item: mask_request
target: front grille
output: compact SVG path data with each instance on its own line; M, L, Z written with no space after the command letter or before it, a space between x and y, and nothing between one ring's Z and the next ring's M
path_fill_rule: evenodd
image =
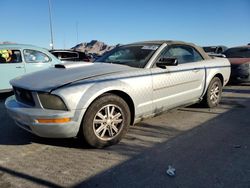
M13 87L14 95L15 93L16 100L27 105L34 106L35 106L35 103L33 98L32 95L31 91L27 90L21 88Z

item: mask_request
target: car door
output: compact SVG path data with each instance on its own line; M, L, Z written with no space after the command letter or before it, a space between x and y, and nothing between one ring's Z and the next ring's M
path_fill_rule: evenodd
M195 100L198 100L202 93L205 81L205 70L204 66L202 62L203 58L193 47L185 45L172 45L174 46L167 47L156 61L163 57L166 58L176 58L179 63L175 66L168 66L164 68L160 68L155 66L151 69L152 73L153 89L153 101L156 111L161 111L170 108L186 104Z
M22 52L18 49L0 49L0 76L1 80L0 85L0 91L10 90L12 88L10 84L9 83L10 80L14 78L24 74L25 72L23 59L21 53Z
M25 69L26 73L28 73L41 70L50 67L52 64L52 60L49 56L42 52L37 50L29 49L24 49L23 53L24 55L25 65Z

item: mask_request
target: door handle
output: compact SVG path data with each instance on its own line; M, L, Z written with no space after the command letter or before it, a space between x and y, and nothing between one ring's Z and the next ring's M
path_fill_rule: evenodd
M199 68L195 68L194 67L193 72L199 72L201 70Z
M22 66L18 66L15 68L24 68Z

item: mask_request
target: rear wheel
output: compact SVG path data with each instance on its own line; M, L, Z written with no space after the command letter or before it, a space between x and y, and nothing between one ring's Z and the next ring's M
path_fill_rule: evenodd
M115 95L111 94L105 94L97 99L91 104L86 113L83 120L82 129L84 138L87 142L90 145L97 148L100 148L112 145L118 143L126 132L129 126L130 118L130 113L129 108L126 102L121 98Z
M218 77L214 77L211 81L209 85L206 93L203 99L203 104L207 107L211 108L216 107L219 103L221 99L222 89L222 85L221 81Z

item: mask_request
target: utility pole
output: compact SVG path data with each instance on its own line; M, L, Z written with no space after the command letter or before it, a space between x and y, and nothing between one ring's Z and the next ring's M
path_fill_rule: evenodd
M78 42L78 20L76 23L76 35L77 39L76 37L77 41L76 41L78 45L79 40Z
M50 29L51 41L50 46L52 50L54 49L53 34L52 22L51 9L51 2L52 1L48 0L49 10L49 15L50 25Z

